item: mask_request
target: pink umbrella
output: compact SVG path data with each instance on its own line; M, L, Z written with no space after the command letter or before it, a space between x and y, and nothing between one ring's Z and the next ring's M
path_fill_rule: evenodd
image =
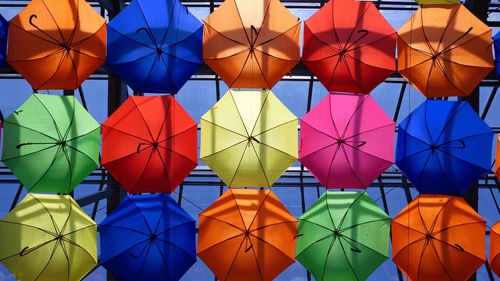
M323 100L301 119L301 126L299 159L326 188L366 188L384 171L394 163L394 146L395 124L369 95L332 93L327 95Z

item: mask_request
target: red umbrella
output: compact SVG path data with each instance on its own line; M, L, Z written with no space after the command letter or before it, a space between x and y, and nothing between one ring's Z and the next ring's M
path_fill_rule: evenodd
M396 65L395 60L396 32L380 13L373 3L350 0L337 0L329 2L317 12L305 21L304 32L303 62L318 78L328 90L333 91L363 93L368 93L386 78L395 71Z
M103 143L102 164L125 188L130 193L161 192L172 192L197 165L197 124L175 100L173 96L134 96L128 98L102 125Z

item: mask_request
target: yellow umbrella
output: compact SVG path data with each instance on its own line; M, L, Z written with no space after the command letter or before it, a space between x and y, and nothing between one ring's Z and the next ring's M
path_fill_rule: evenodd
M95 222L90 218L84 212L69 195L54 195L28 194L0 223L0 241L3 241L0 250L0 262L15 275L18 280L59 281L80 280L97 265L97 248L96 241L97 227Z
M249 186L270 187L292 163L297 160L298 132L298 121L296 116L288 110L270 90L254 91L243 91L229 90L214 107L201 117L201 145L200 158L206 164L230 187L243 186Z

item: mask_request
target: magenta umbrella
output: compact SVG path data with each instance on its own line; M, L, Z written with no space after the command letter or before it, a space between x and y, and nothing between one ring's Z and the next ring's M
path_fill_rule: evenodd
M299 159L326 188L366 188L384 171L394 163L394 149L395 123L378 105L371 96L359 94L330 93L323 100L301 119L301 123Z

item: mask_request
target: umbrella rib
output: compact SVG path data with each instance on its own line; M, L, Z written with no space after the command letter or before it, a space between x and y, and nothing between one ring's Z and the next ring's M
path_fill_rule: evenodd
M67 139L66 142L70 142L87 136L93 133L94 133L100 129L98 125L97 128L94 129L86 133L82 134L70 139Z
M429 244L429 243L426 239L425 241L425 236L423 239L424 243L419 259L417 270L417 280L415 281L420 281L420 270L423 257L427 247ZM411 245L409 244L407 247L408 247Z
M98 31L103 28L106 23L104 20L103 23L95 32L92 32L92 34L75 42L73 42L72 41L71 46L74 47L83 43L86 41L87 41L96 36ZM75 51L75 49L72 50Z
M62 140L66 140L66 138L68 137L70 130L71 132L71 127L72 127L75 121L76 109L75 101L75 97L73 95L72 97L73 99L72 110L70 122L66 130L66 131L62 137ZM72 60L73 65L74 66L75 66L73 61ZM75 78L77 79L76 82L78 79L78 77ZM73 60L71 58L69 59ZM74 69L75 71L77 70L75 69Z
M439 242L445 245L452 247L454 249L461 251L461 253L463 253L468 254L468 255L480 260L484 262L485 261L484 258L478 257L475 255L469 252L464 250L462 251L458 249L456 245L460 245L459 244L453 245L448 242L440 239L434 238L431 240Z
M47 80L37 87L37 89L38 89L44 86L53 79L66 59L67 59L67 52L63 51L60 58L57 66L55 70Z
M221 219L219 219L215 217L210 216L202 214L199 215L202 216L206 218L218 221L228 225L237 229L243 232L244 232L244 229L240 228L240 227L226 221ZM239 234L237 235L241 235L243 234Z
M271 128L265 129L267 130L262 131L257 134L252 134L252 136L256 137L275 129L288 124L289 123L297 121L297 118L294 117L294 119L284 122L278 125Z
M70 281L70 263L66 247L62 241L55 242L61 244L61 248L66 260L67 270L67 281Z
M259 240L275 249L283 255L287 257L287 258L293 262L295 262L295 259L290 258L289 256L280 249L273 245L267 241L256 235L252 233L250 233L250 236L254 237L258 240Z
M124 33L123 33L117 29L113 28L113 26L108 24L107 28L110 29L112 29L112 31L117 33L121 36L126 38L131 41L137 44L147 48L150 49L154 50L154 48L150 46L145 43L139 41L131 37ZM82 41L79 41L73 44L74 45L80 44L80 42ZM93 34L91 37L94 36Z
M428 164L428 163L433 156L432 152L430 153L428 153L428 155L422 167L420 173L419 171L419 175L418 179L422 179L426 168ZM425 226L425 223L423 219L422 218L422 222ZM429 151L428 149L424 152L428 152ZM418 153L413 154L415 155ZM404 158L406 159L409 157ZM416 185L415 182L414 185ZM427 232L427 229L426 230Z
M1 222L0 220L0 224L3 223L12 224L21 226L35 229L50 235L53 236L57 236L56 233L54 233L52 232L39 227L22 223L9 221L2 220Z
M20 252L17 252L8 256L1 258L0 257L0 261L4 261L17 256L24 256L45 246L55 241L56 240L53 239L43 242L42 243L30 248L28 247L23 248Z
M331 26L333 30L334 39L339 48L339 50L342 49L342 45L340 41L340 37L338 32L337 31L337 27L335 23L335 16L334 18L335 10L335 2L332 2L331 9ZM324 280L324 275L323 278Z
M386 221L386 223L390 223L391 221L391 219L389 218L381 218L383 219L379 219L365 222L361 223L353 224L355 225L350 225L349 227L343 228L339 230L340 233L344 232L348 230L350 230L357 227L368 224L381 222Z
M354 205L358 203L358 202L363 196L363 195L367 194L365 190L364 192L360 192L355 199L354 199L346 210L339 224L337 229L341 230L342 228L343 223L346 217L347 217L347 213L349 213ZM346 157L347 159L347 154ZM352 170L352 167L351 168ZM356 176L357 178L357 175ZM359 179L358 180L359 182Z
M21 127L21 128L29 130L35 132L44 136L51 139L52 140L57 141L59 140L45 133L29 127L27 127L18 123L8 122L10 121L6 120L2 123L7 124L9 124L15 126Z
M252 141L249 141L250 145L251 145L257 159L260 167L265 178L266 182L269 185L267 186L272 186L272 185L266 173L262 163L258 154Z
M344 138L347 130L351 124L351 123L354 118L355 115L356 117L357 112L361 109L368 98L368 95L364 96L363 96L361 101L356 107L352 113L347 123L346 124L344 131L342 133L341 138ZM360 88L362 89L361 86ZM352 76L351 77L352 79Z
M134 206L138 213L140 213L146 226L147 226L149 234L150 233L152 233L152 230L149 224L145 214L143 213L141 208L138 206L134 200L130 200L132 206ZM146 167L147 169L147 164Z
M427 231L428 233L432 233L436 224L438 218L443 211L448 205L450 203L454 201L454 199L450 199L444 204L443 204L439 211L438 211L434 217L434 220L430 227ZM419 214L420 212L420 207L419 209Z
M453 15L448 20L447 19L448 23L442 31L442 33L440 39L436 48L436 50L439 50L441 45L443 42L444 37L447 32L448 28L450 27L451 23L456 17L458 13L459 8L455 8L454 11ZM423 23L423 11L421 12L422 16L422 30L425 37L425 32L424 28L425 26ZM446 47L442 49L442 51L447 49L449 47ZM430 43L429 40L428 42Z
M477 221L475 222L471 222L458 224L443 228L437 231L432 232L433 237L434 236L441 233L449 230L456 227L459 227L467 225L476 224L483 224L486 222L482 221ZM439 240L438 238L437 240Z
M428 47L431 53L431 54L435 54L436 52L432 46L429 39L428 38L426 32L425 34L424 21L423 12L421 12L420 15L420 21L422 24L422 33L424 37L424 41ZM410 31L410 35L412 32L413 31ZM413 23L412 24L413 26Z
M174 2L172 9L170 13L169 21L164 34L160 41L160 45L162 45L164 44L171 27L174 13L176 6L178 7L178 10L180 10L182 5L177 5L180 3L178 2ZM180 21L180 19L183 17L178 17L177 20ZM179 23L178 21L176 24L176 27L178 27ZM176 41L178 33L176 33ZM185 11L188 11L187 8L183 7L187 10ZM180 11L179 12L180 14Z
M391 223L395 223L405 228L407 228L411 230L419 233L424 236L427 234L423 232L412 227L408 224L409 225L406 225L395 220L392 220ZM410 214L406 215L409 216L409 215Z
M460 160L469 163L467 164L471 164L477 167L479 167L485 170L485 172L487 172L491 170L488 168L482 167L476 164L465 160L460 158L455 155L443 150L439 150L443 153Z
M461 110L465 107L466 103L464 101L461 105L460 103L459 105L449 117L444 124L441 130L434 141L434 144L440 140L442 136L445 132L448 126L455 117L456 119L456 116L460 110ZM425 112L426 114L427 117L427 108ZM427 125L427 122L426 123ZM428 129L428 126L427 127Z
M262 42L254 47L256 49L265 45L273 41L282 36L283 36L294 29L298 29L295 32L296 35L298 30L300 30L300 21L299 21L289 28L281 32L279 32L279 34L274 37Z
M292 62L296 63L299 61L292 59L282 58L275 55L271 54L270 53L256 48L256 49L253 50L256 52L258 52L266 56L279 60L288 62Z
M233 0L238 17L240 21L242 30L243 30L249 44L251 45L254 42L250 42L250 38L249 38L247 33L246 30L245 23L244 23L240 13L239 8L235 0ZM263 20L265 16L265 14L264 13ZM267 11L266 12L267 14Z
M235 100L233 96L233 92L231 91L230 90L229 94L233 103L235 108L236 108L238 115L239 118L241 122L241 124L245 130L247 136L244 137L249 137L251 136L247 129L243 120L241 112L240 112ZM262 111L263 104L261 104L261 109ZM267 100L267 95L266 98ZM246 65L246 62L245 63Z
M365 244L355 240L352 238L345 235L342 235L341 238L344 238L347 242L353 246L348 240L350 240L371 250L374 252L379 254L386 258L388 258L388 256L383 254L369 246L368 246Z
M457 45L453 47L451 47L451 45L444 49L441 53L442 54L449 52L455 49L456 48L461 47L461 46L466 44L473 40L486 34L492 31L490 30L488 30L471 38L462 43Z
M264 280L261 270L261 269L257 256L255 252L255 250L253 246L253 244L251 244L251 246L250 250L251 248L253 255L254 256L258 271L260 278L260 280ZM251 243L251 241L249 242Z
M359 63L370 67L375 68L382 70L389 70L393 72L394 72L394 69L390 69L386 67L383 67L371 64L363 61L359 58L357 58L348 53L347 53L343 56L350 58L350 59L355 61Z
M333 46L333 44L326 43L326 42L319 38L315 32L313 32L307 23L307 22L308 21L304 22L304 30L307 28L309 31L311 36L315 38L314 39L318 41L326 47L337 53L334 54L321 59L313 60L307 60L305 61L311 62L315 61L319 61L335 56L337 56L340 51L340 49L335 46ZM338 40L336 43L338 44Z
M162 231L157 233L157 237L158 236L162 235L179 227L193 223L196 223L193 221L186 221L186 222L174 225L162 230ZM158 230L155 230L155 234L156 232Z
M461 93L464 95L462 96L464 96L468 95L453 83L448 75L447 71L445 71L444 67L441 63L439 59L438 59L435 61L438 67L442 72L445 78L449 83L451 85Z
M210 246L204 249L197 253L198 256L202 255L206 251L218 246L223 243L236 238L245 234L241 233L236 235L235 235L225 239L213 244ZM245 239L242 239L242 243L243 243ZM240 246L241 248L241 245Z
M46 10L50 16L53 22L56 26L58 32L61 37L62 41L63 44L67 44L66 38L64 36L61 29L58 24L54 16L51 11L47 5L44 0L41 0ZM57 40L55 41L62 42L58 40Z
M449 280L453 281L454 279L449 272L441 259L441 258L438 253L436 249L435 250L434 242L431 240L429 244L430 244L430 246L436 255L442 268L446 273L449 279ZM447 245L448 245L448 243L444 243Z
M96 166L96 167L99 166L99 163L95 162L95 160L93 159L88 155L82 151L78 149L77 148L70 145L66 144L67 147L69 147L74 150L80 153L93 162Z
M257 122L262 115L263 109L264 111L264 106L265 106L269 96L270 95L268 91L264 92L266 93L265 97L260 106L259 113L258 111L257 117L255 123L254 123L251 131L249 133L247 130L248 136L254 136L254 133ZM241 117L241 113L240 113L235 101L233 97L233 101L238 111L240 117ZM264 77L264 78L268 84L269 85L266 78ZM261 72L263 76L265 76L264 75L261 69ZM242 122L243 124L243 119ZM256 60L257 62L257 59ZM257 63L258 65L258 62ZM259 68L260 70L260 67ZM232 95L231 96L232 98Z
M58 135L58 139L56 140L61 140L62 136L56 121L54 117L50 111L46 106L39 98L35 93L34 95L33 95L38 102L39 102L48 114L50 117Z
M333 82L333 78L341 61L342 57L341 59L340 54L338 58L336 61L333 69L330 75L330 77L328 81L328 84L324 85L329 87ZM330 106L331 108L331 105Z
M80 0L77 0L76 6L75 11L76 9L76 17L74 26L67 41L68 45L71 45L72 41L73 41L76 33L77 26L79 25L80 17L80 9L79 11L80 5Z
M170 178L168 174L168 169L164 160L162 157L161 152L160 154L159 149L156 149L156 154L157 153L161 163L164 170L164 175L165 175L167 180L165 182L167 186L168 191L169 190L171 189ZM183 156L183 158L189 159L193 164L195 164L192 160L184 156L179 153L173 151L173 150L164 148L166 149L165 150L171 153L174 153ZM158 223L155 228L155 234L156 232L157 227L158 229L159 220ZM155 152L154 148L152 152L153 153ZM157 147L162 147L160 146L159 146ZM175 186L174 189L176 188Z
M65 159L69 167L69 181L67 189L67 193L70 193L70 191L73 179L73 168L69 159L69 157L67 153L66 147L64 145L61 149L63 153ZM62 229L61 231L63 231ZM69 220L69 217L68 218Z
M356 279L357 280L359 281L360 279L356 271L351 263L351 261L349 259L342 242L342 239L339 238L339 243L344 254L344 257L345 259L348 263L350 268ZM352 246L353 246L349 241L348 243Z
M78 88L79 84L79 82L78 69L74 60L72 56L71 52L67 52L69 53L67 55L71 63L71 65L73 69L73 73L75 77L74 76L75 82L75 88ZM74 105L73 106L74 108Z
M328 265L329 256L337 238L336 236L332 236L332 238L326 254L325 259L323 266L323 271L322 269L321 276L322 276L321 280L326 280L326 278L325 278L327 263Z
M144 84L148 81L156 65L159 61L159 59L155 52L153 52L149 55L154 55L154 60L150 68L143 81L138 85L137 89L138 89L142 88ZM144 124L148 130L152 139L153 137L148 126L147 125L146 120L145 122L144 117L141 118L144 120L145 124ZM137 105L136 106L138 111L140 112L140 111ZM140 113L141 115L142 117L142 113ZM134 103L135 105L135 100Z
M364 92L370 92L362 86L354 76L349 65L347 60L347 56L344 56L341 58L345 65L350 77L352 80L356 85L356 86ZM364 63L363 64L367 65L371 67L372 66ZM351 57L350 55L349 58ZM364 100L363 101L364 103Z
M59 53L63 53L64 51L64 49L59 48L48 54L38 58L29 59L15 60L9 60L10 63L25 62L29 62L41 60L48 58L55 55Z
M328 203L329 199L328 197L328 193L325 193L325 203L327 212L330 218L330 220L332 224L333 229L336 230L338 229L338 226L336 226L335 222L334 222L330 207L330 204ZM331 166L330 164L330 168L331 170ZM333 163L333 160L332 161Z
M160 141L159 139L158 142L159 144L167 141L188 132L193 129L197 129L197 124L193 124L193 125L182 131L175 134L171 135L164 139Z
M245 227L245 230L250 229L253 224L254 221L267 198L271 192L272 191L267 191L269 192L266 192L265 196L259 204L259 205L256 209L256 211L252 220L248 226L248 228L245 224L245 222L240 208L238 204L237 205L237 201L236 197L232 191L231 194L235 203L236 206L242 222Z
M42 32L42 33L49 38L44 38L40 36L33 34L35 33L30 32L23 28L19 26L12 22L8 25L11 26L12 26L26 33L43 41L53 44L57 46L60 46L60 44L56 39L49 35L45 32Z
M148 256L149 256L150 248L151 250L152 243L147 243L147 248L145 256L140 266L138 272L137 270L137 275L136 275L134 280L137 281L139 281L141 276L141 272L143 269Z
M213 122L209 121L205 119L201 119L201 120L211 124L212 125L216 127L218 127L227 131L233 133L242 137L246 139L245 140L249 137L247 136L246 136L235 131L229 129Z
M242 240L234 258L233 259L233 260L230 265L226 274L223 279L220 280L227 280L227 278L229 275L233 267L234 263L236 259L236 257L240 251L244 241L246 240L244 239L242 239ZM218 245L214 245L212 246L216 246ZM219 244L222 242L218 243ZM243 235L242 233L241 235Z
M370 45L378 42L390 38L388 37L392 37L398 34L396 33L398 32L392 32L394 33L384 35L373 41L356 46L358 47L351 48L349 47L346 52L346 55L348 55L348 53L362 48L366 47Z
M352 165L348 155L347 154L346 149L344 145L341 145L340 147L347 161L349 167L356 179L361 186L365 185L359 177ZM358 148L359 151L367 154L372 155L363 151ZM346 144L347 146L352 147L354 147L348 144ZM375 158L379 158L380 159L379 157L375 156Z
M205 27L209 28L215 32L216 33L230 41L239 45L247 48L249 46L245 43L243 43L233 39L227 36L221 32L220 32L213 27L206 21L204 20L203 22ZM205 60L207 59L205 58L204 58Z
M286 152L277 148L274 148L276 147L270 145L263 142L260 142L261 145L268 147L284 154L290 157L295 159L295 161L297 157Z
M457 189L456 190L456 185L454 184L453 183L449 177L449 176L447 173L445 168L444 167L442 161L441 163L441 159L438 154L435 157L443 174L446 181L453 190L455 192L459 193ZM435 223L434 221L433 225L430 230L432 233Z
M159 148L165 149L165 150L178 155L185 159L189 160L191 163L196 164L197 164L197 163L193 161L193 160L182 154L177 151L174 150L169 148L158 145ZM163 163L163 158L162 161Z
M227 150L237 146L245 142L247 142L246 138L245 140L243 140L239 142L227 147L223 149L206 156L205 156L201 158L202 160L215 155L223 152ZM240 161L241 163L241 160Z
M258 59L256 55L255 57L255 61L259 70L262 75L262 76L264 79L268 87L271 88L271 84L269 83L268 79L264 73L261 67ZM267 95L266 98L267 100ZM264 102L262 105L263 106ZM254 125L255 127L255 124Z
M171 84L174 85L172 91L173 93L171 94L175 94L174 92L178 90L177 87L177 86L172 77L171 71L169 71L169 68L167 63L163 55L160 55L159 58L162 61L165 68L165 72L163 73L166 77L166 78L170 80ZM176 59L178 59L177 57L171 54L167 53L167 55Z
M238 80L243 72L244 69L247 63L251 53L249 51L242 66L238 74L234 80L230 83L229 84L230 87Z
M69 232L66 233L62 232L62 234L66 236L81 231L92 227L96 227L96 225L94 224L89 225L84 227L78 228L80 229L73 230Z
M35 281L39 279L37 278L40 278L45 270L48 266L52 259L57 249L58 243L56 242L53 249L51 254L46 264L42 269L34 280Z
M71 201L72 200L68 198L69 207L69 211L66 213L68 214L66 219L61 229L59 234L63 235L65 231L70 218L73 211L73 205Z
M371 129L360 132L361 133L354 134L350 136L345 138L345 140L349 140L350 139L364 134L367 133L378 130L384 128L392 126L394 126L394 123L389 124L383 125L382 125Z
M153 138L154 141L159 143L159 138L163 130L166 125L167 119L170 111L169 111L171 108L172 113L175 113L175 109L171 106L175 101L176 100L172 101L174 99L173 97L170 99L165 99L169 102L168 103L166 107L163 112L164 112L164 116L162 122L160 126L160 129L157 134L156 138ZM173 121L175 121L175 117L174 117L171 123L172 127L175 126L176 122Z
M296 223L296 220L293 220L289 221L283 221L275 223L267 224L263 226L252 229L251 230L252 232L264 229L264 228L271 227L282 224Z
M150 140L145 139L138 136L124 131L116 128L116 127L104 124L102 124L102 127L106 127L111 130L113 130L132 137L136 138L145 142L150 142ZM112 124L115 125L117 124Z
M89 257L97 263L97 261L88 251L88 250L83 247L75 242L69 239L65 238L63 238L62 241L63 241L74 246L75 247L82 249ZM61 244L62 246L62 243Z
M210 58L205 58L202 60L207 61L217 61L223 59L231 58L241 54L245 52L249 52L250 49L246 47L244 47L246 48L233 54L222 57Z
M21 155L15 156L10 158L2 159L2 162L13 160L27 156L31 155L47 150L55 147L59 145L56 144L54 144L50 146L37 151Z
M346 142L343 144L346 145L341 147L343 147L347 146L353 148L351 149L358 150L360 152L373 157L379 159L380 159L388 163L393 163L392 161L385 159L379 156L373 154L361 149L358 147L350 144ZM346 156L347 158L347 155Z
M55 234L58 235L60 234L60 231L55 220L52 215L48 208L36 197L34 196L31 197L40 204L45 210L49 216L51 220L53 227L55 231Z
M100 225L99 228L116 228L124 230L132 231L145 236L148 236L148 234L144 232L140 231L136 229L128 228L129 227L120 226L112 224L103 224L105 225ZM79 231L83 229L85 229L84 228L77 230ZM140 243L147 241L145 240ZM86 226L85 228L87 228ZM76 232L75 230L74 232ZM69 232L68 234L70 234Z
M131 99L131 100L135 106L137 111L141 117L144 123L144 124L148 131L151 138L151 139L155 139L154 138L150 128L149 127L147 122L141 110L140 109L139 105L136 103L135 99ZM150 74L153 67L152 67L147 77L146 78L148 78ZM144 80L146 81L148 79ZM142 87L142 84L141 85Z
M149 23L140 3L140 1L137 2L139 8L140 14L141 14L143 19L146 26L146 28L150 33L152 29L149 24ZM159 48L158 42L157 42L155 37L151 34L151 36L150 37L156 48Z
M355 42L351 42L352 36L354 35L354 31L358 28L359 25L362 21L365 15L368 11L370 8L374 8L375 7L369 4L368 4L362 13L357 19L357 21L354 27L350 30L350 34L348 38L345 43L345 45L341 48L345 50L347 50L348 49L356 43L356 40ZM347 44L352 43L349 45Z

